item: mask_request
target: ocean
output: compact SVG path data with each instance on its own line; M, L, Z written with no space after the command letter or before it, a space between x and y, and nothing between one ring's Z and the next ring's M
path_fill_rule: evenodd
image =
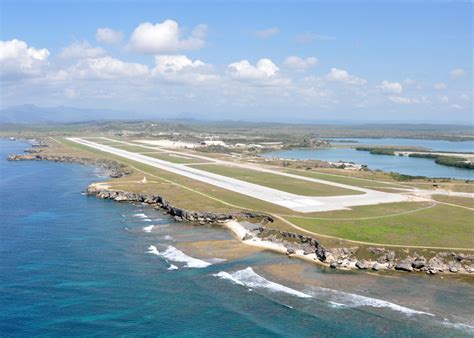
M195 226L175 222L161 212L145 206L102 200L82 194L89 183L107 178L100 169L81 165L32 161L6 162L7 154L22 152L28 144L1 140L0 151L0 336L151 336L200 337L219 336L363 337L390 336L442 337L474 335L474 319L471 311L474 300L474 284L472 279L406 274L370 275L366 273L337 271L302 262L269 252L251 252L233 239L229 231L217 226ZM206 250L207 256L197 249L200 243L224 243L224 247ZM240 255L229 255L226 245L238 251Z

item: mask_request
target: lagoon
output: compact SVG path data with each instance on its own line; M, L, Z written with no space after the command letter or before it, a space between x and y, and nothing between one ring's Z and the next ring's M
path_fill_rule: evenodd
M366 151L358 151L350 147L355 145L359 146L366 145L386 145L409 146L416 146L428 148L433 150L444 151L471 152L474 144L473 141L466 141L460 142L433 140L399 139L369 139L347 138L332 138L334 144L340 146L344 145L348 147L336 147L325 149L297 149L268 152L261 156L268 158L277 158L298 159L303 160L312 159L333 162L341 161L367 165L370 169L391 172L397 172L403 174L417 176L424 176L432 178L453 178L457 179L470 180L474 179L474 170L451 167L437 164L432 159L417 158L401 156L373 155ZM347 143L346 140L351 140L358 141L358 143ZM334 142L335 140L342 141L342 143Z

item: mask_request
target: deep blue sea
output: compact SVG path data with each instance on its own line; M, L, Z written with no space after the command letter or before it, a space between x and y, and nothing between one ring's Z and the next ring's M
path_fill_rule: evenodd
M369 169L379 170L417 176L418 175L435 178L474 179L474 170L452 167L436 164L434 160L430 159L401 156L374 155L366 151L359 151L348 147L365 145L372 146L386 146L390 145L397 146L415 146L437 151L466 152L474 152L474 141L465 141L459 142L439 140L398 139L390 138L375 139L363 138L334 138L330 140L333 144L348 146L341 148L337 147L325 149L297 149L269 152L261 155L268 158L313 159L334 162L342 161L368 165Z
M5 160L7 154L21 152L28 144L0 140L0 337L23 336L173 336L177 337L268 336L311 336L352 337L401 336L426 337L468 336L474 334L474 320L472 316L474 289L472 281L444 279L411 274L377 277L365 273L332 271L270 253L259 253L232 260L200 259L193 251L185 252L178 249L180 243L207 240L232 240L230 234L222 228L207 226L198 227L173 222L160 212L143 206L102 200L80 194L89 183L106 178L97 169L81 165L41 162L9 162ZM276 264L281 265L281 272L291 265L301 266L307 279L315 283L273 275L264 268Z

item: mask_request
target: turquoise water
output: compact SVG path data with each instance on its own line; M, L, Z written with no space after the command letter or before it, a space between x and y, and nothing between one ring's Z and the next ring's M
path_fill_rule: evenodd
M335 147L326 149L297 149L269 152L261 155L268 158L309 159L314 159L333 162L342 161L368 165L369 169L391 172L397 172L402 174L418 176L423 176L435 178L440 177L462 179L474 179L474 170L463 169L436 164L433 160L429 159L400 156L373 155L366 151L358 151L352 148L339 148ZM394 139L367 139L349 138L347 139L339 138L331 140L351 140L358 141L357 145L387 145L410 146L418 146L441 151L466 151L473 152L474 141L455 142L434 140ZM355 145L350 143L339 143L349 146Z
M234 260L223 261L218 259L204 261L191 252L179 252L179 243L208 239L231 239L229 233L222 228L206 226L198 227L173 222L160 212L143 206L106 201L83 195L81 191L90 183L102 178L102 173L92 168L78 165L42 162L6 162L5 154L21 152L25 143L1 141L0 163L0 336L177 336L350 336L355 337L386 336L467 336L474 333L474 321L470 310L474 300L474 286L470 283L411 275L396 277L376 277L356 272L339 272L304 264L272 253L261 253ZM316 282L311 286L299 281L286 281L265 271L264 267L270 264L281 264L281 269L294 264L306 268L305 276ZM159 255L148 252L153 245Z

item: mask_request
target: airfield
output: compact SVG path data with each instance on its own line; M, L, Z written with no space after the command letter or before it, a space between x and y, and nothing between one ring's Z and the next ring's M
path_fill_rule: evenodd
M472 184L460 181L437 182L437 189L428 181L398 182L385 173L355 171L336 169L302 170L273 165L223 153L207 152L159 144L149 140L94 136L90 134L72 137L54 138L49 151L66 155L112 159L133 170L131 175L99 183L115 189L140 193L161 195L171 203L187 210L216 212L255 211L266 213L274 218L272 228L316 236L329 245L340 245L347 242L356 245L375 245L407 248L444 249L472 249L474 245L471 234L474 211ZM145 176L147 183L140 183Z
M191 154L184 154L156 146L137 145L133 143L104 138L100 140L129 146L162 152L162 156L158 158L128 150L121 149L110 145L106 145L80 138L68 138L68 140L108 153L119 156L148 165L218 187L232 191L302 213L318 212L347 209L355 206L374 205L382 203L390 203L408 201L410 197L397 193L389 193L297 175L264 168L249 164L241 164L229 161L220 160L209 157ZM222 167L232 167L238 176L239 172L258 171L263 178L274 175L278 175L280 180L290 183L295 180L297 185L303 183L304 188L309 189L314 185L326 185L339 188L340 195L332 196L318 196L317 186L313 190L314 195L298 194L278 189L219 174L217 173L222 171ZM203 167L192 167L193 163L174 163L164 159L166 154L171 155L178 159L195 159L206 165Z

